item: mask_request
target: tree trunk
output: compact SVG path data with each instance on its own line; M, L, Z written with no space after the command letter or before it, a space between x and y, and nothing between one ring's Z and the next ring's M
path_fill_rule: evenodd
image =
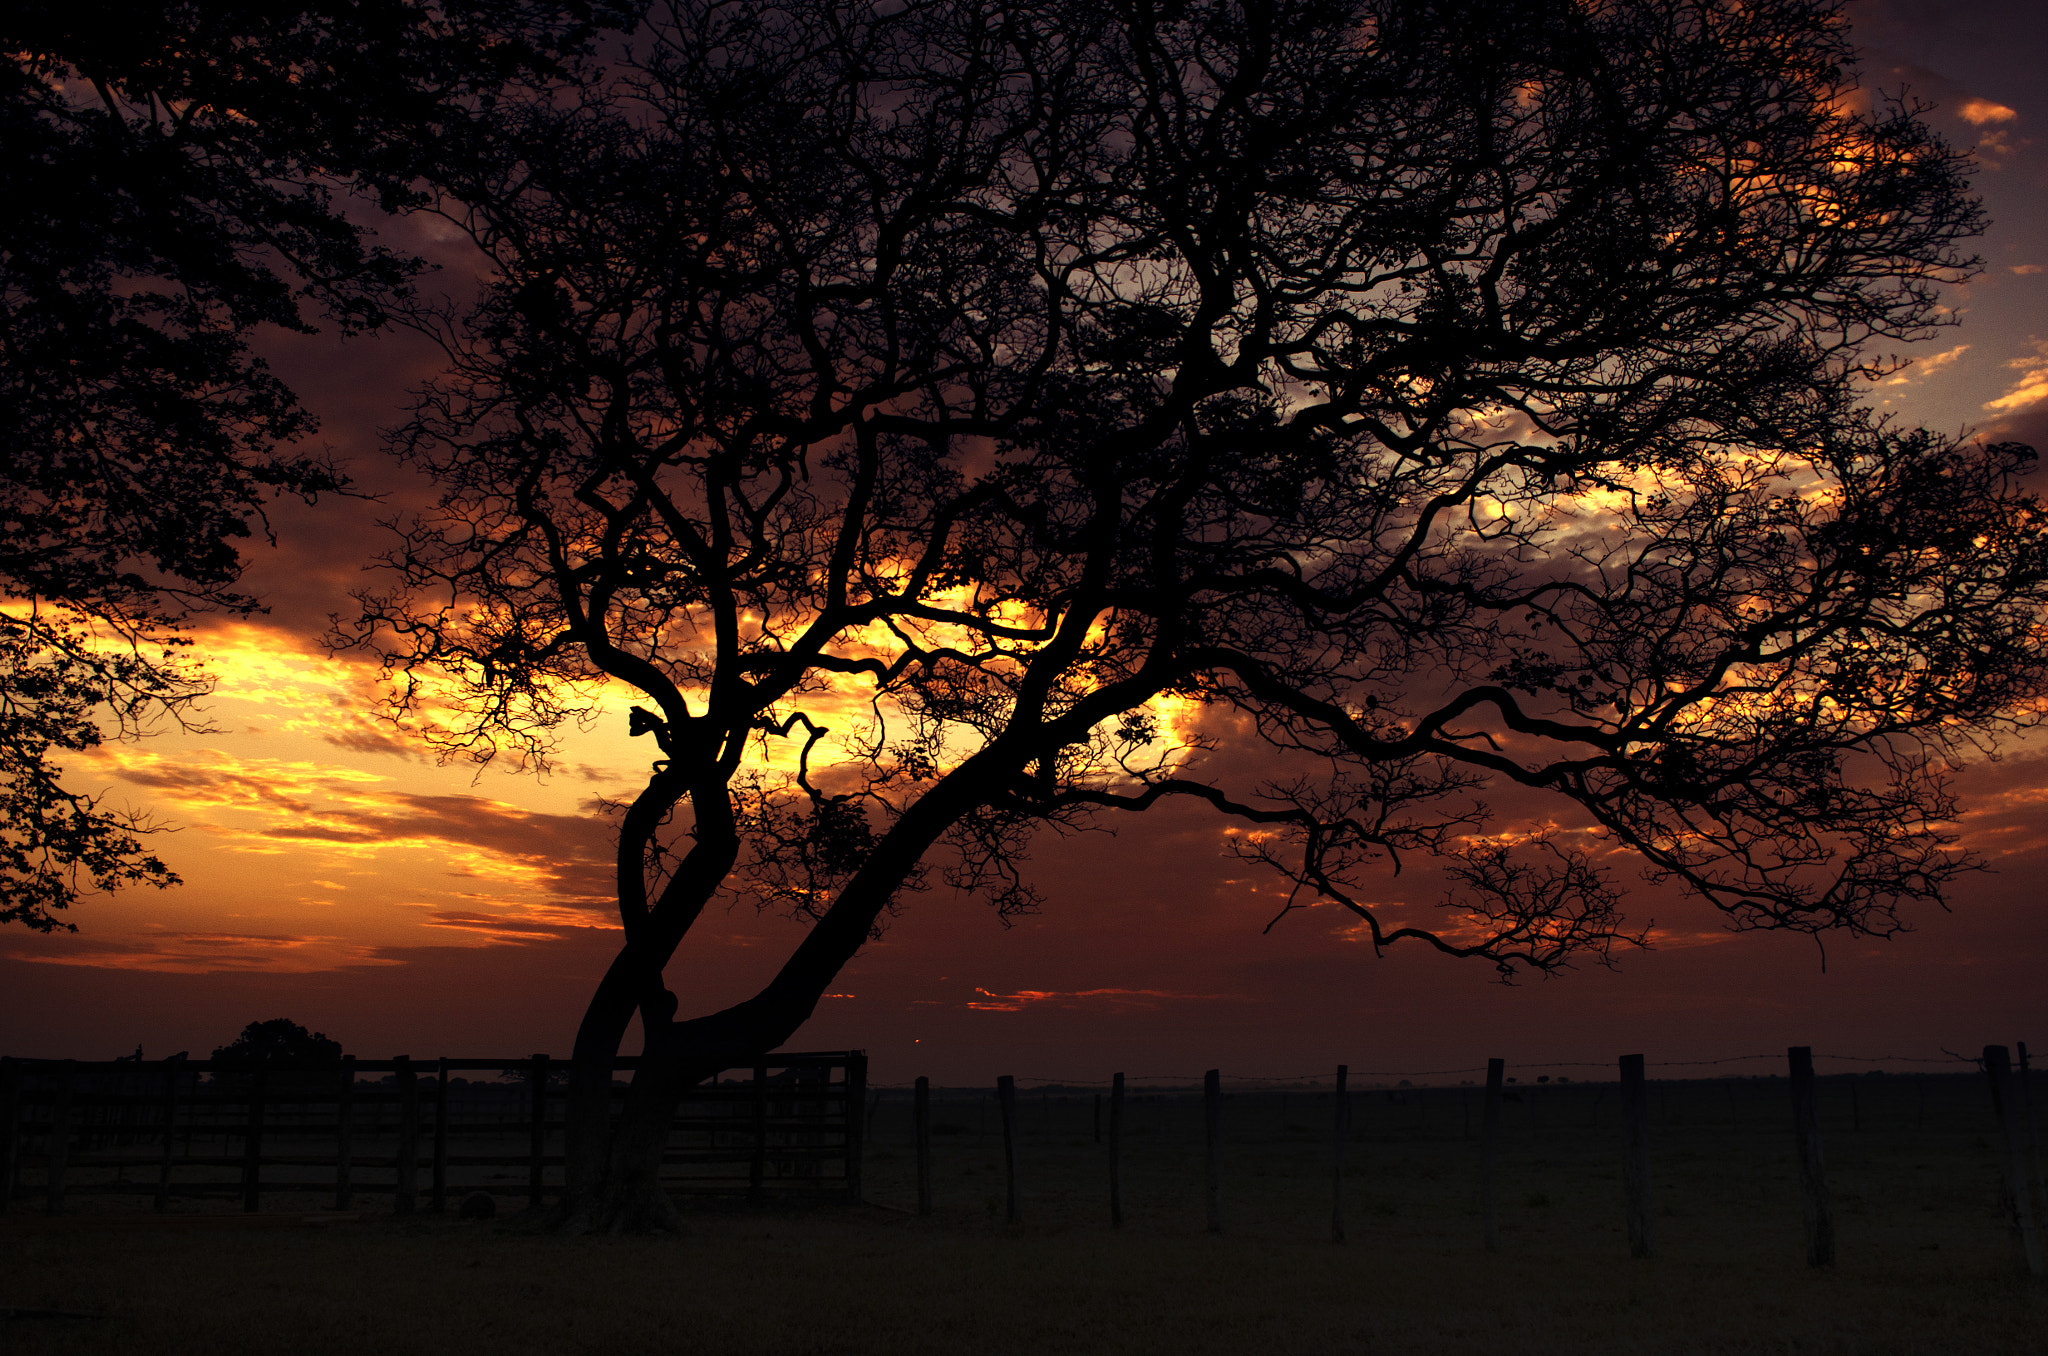
M659 1182L667 1140L679 1102L690 1089L725 1069L756 1063L763 1053L785 1043L810 1015L809 1008L797 1012L784 1005L764 1004L758 999L713 1017L661 1024L649 1038L627 1096L625 1111L611 1138L597 1209L565 1224L578 1230L612 1233L681 1230L681 1217Z
M629 946L623 949L599 984L579 1027L572 1054L571 1080L565 1112L565 1187L556 1225L567 1233L584 1233L601 1227L606 1173L611 1147L611 1084L615 1059L628 1031L637 1006L630 978L639 968Z
M657 1051L657 1044L673 1045L673 1037L650 1041L629 1090L624 1116L611 1140L609 1164L597 1227L604 1233L679 1231L682 1225L677 1210L661 1186L659 1177L669 1132L681 1094L717 1070L692 1073L672 1051Z
M762 992L715 1014L674 1022L675 1000L658 978L690 924L737 857L737 839L721 839L714 854L704 836L663 893L663 899L606 973L578 1031L570 1104L569 1189L558 1224L568 1232L676 1229L681 1221L658 1181L666 1143L677 1105L689 1088L727 1068L750 1066L792 1038L813 1013L822 994L867 940L875 919L937 837L971 805L984 798L996 772L1019 765L1020 758L999 759L992 745L945 779L957 795L925 797L904 814ZM637 1004L647 1038L619 1126L609 1125L609 1071ZM682 879L694 861L704 869L686 885Z
M706 902L731 869L738 847L727 820L715 826L699 815L699 839L646 916L628 924L626 940L592 996L576 1036L565 1124L565 1190L555 1226L567 1233L674 1225L674 1210L657 1189L661 1149L680 1094L715 1068L678 1083L663 1054L678 1003L662 982L663 969ZM618 1136L631 1138L636 1161L652 1156L639 1199L628 1209L623 1203L636 1193L622 1189L617 1179L618 1150L611 1123L611 1085L616 1058L637 1013L644 1031L642 1076L653 1070L655 1078L635 1077ZM632 874L640 870L650 823L677 799L657 778L630 811L617 854L622 917L635 919L631 900L643 896Z

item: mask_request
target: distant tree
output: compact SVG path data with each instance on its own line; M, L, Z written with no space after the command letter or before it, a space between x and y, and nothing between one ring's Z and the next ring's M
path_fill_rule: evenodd
M185 654L192 611L252 612L238 543L264 531L263 504L279 493L309 498L340 486L335 469L294 446L314 430L312 414L248 347L261 326L306 333L321 314L347 334L380 326L420 266L376 245L342 199L362 195L360 215L412 207L421 155L455 156L469 107L519 70L551 69L592 30L593 6L505 0L354 0L115 3L110 0L13 0L0 15L0 377L0 920L52 931L81 889L177 881L138 838L150 824L64 782L60 759L189 708L209 684Z
M677 1L583 85L500 100L487 162L441 178L444 207L494 269L479 303L428 315L449 356L397 446L443 485L441 506L409 526L350 638L380 646L449 754L546 761L558 732L621 683L643 695L630 724L660 755L617 823L621 946L578 1028L570 1103L569 1222L621 1228L668 1217L656 1180L668 1117L685 1086L787 1041L927 865L1011 915L1036 901L1019 865L1032 838L1179 800L1209 804L1295 893L1350 909L1378 946L1409 939L1502 968L1549 970L1638 941L1605 857L1631 857L1740 927L1887 934L1970 865L1948 833L1947 763L2042 710L2048 536L2019 479L2032 453L1885 425L1862 402L1887 344L1946 323L1936 289L1976 267L1959 244L1981 225L1960 157L1902 105L1858 86L1842 10L1808 0L1035 0L1014 4ZM752 998L679 1020L663 966L721 891L809 920L785 966ZM1377 908L1373 873L1416 854L1441 861L1459 889L1436 920ZM646 1043L622 1125L608 1128L608 1070L637 1014ZM1481 793L1499 783L1546 795L1572 821L1491 821ZM1254 759L1209 756L1229 729L1270 751Z
M283 1062L339 1063L344 1053L342 1044L284 1018L249 1023L234 1041L213 1051L210 1057L214 1061L245 1065L260 1065Z

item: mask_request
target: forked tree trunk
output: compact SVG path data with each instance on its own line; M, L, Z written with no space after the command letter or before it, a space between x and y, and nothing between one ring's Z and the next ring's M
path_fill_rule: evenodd
M672 879L654 919L624 946L598 987L578 1033L569 1105L568 1184L556 1224L566 1232L619 1232L677 1228L679 1216L658 1181L667 1138L678 1102L691 1087L724 1069L752 1063L790 1039L812 1015L822 994L867 940L875 919L927 850L970 804L978 803L998 771L1021 764L1021 755L1000 756L993 744L946 778L956 795L927 797L909 809L818 921L773 981L755 997L708 1016L675 1023L675 1000L658 978L697 911L734 863L736 838L703 862L705 871L686 887ZM637 1011L647 1036L619 1125L610 1124L610 1077L614 1059ZM663 916L678 895L685 907Z
M565 1233L673 1226L674 1212L665 1200L644 1199L629 1209L623 1203L632 1194L619 1187L627 1142L635 1163L652 1153L652 1169L635 1168L628 1176L658 1178L659 1157L677 1097L706 1073L676 1083L679 1074L661 1052L672 1049L676 1000L661 981L662 971L691 923L733 864L738 842L731 834L705 831L640 927L629 933L592 997L576 1035L565 1126L565 1190L553 1223ZM641 869L649 824L676 801L672 789L653 785L629 813L618 850L622 900L634 897L629 873ZM617 1128L612 1125L611 1096L614 1064L637 1014L646 1033L642 1069L629 1090L626 1114Z
M616 1127L610 1127L601 1181L579 1211L563 1213L561 1225L566 1231L615 1233L678 1230L681 1226L679 1214L659 1181L668 1137L680 1099L694 1087L734 1064L755 1062L763 1052L783 1043L810 1014L782 1013L782 1020L766 1020L758 1008L749 1013L748 1033L727 1014L718 1018L663 1024L649 1040L628 1091L623 1113Z

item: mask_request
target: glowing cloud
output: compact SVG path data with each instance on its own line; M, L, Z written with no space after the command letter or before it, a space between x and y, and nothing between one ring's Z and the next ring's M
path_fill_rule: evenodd
M1972 346L1963 344L1933 355L1913 359L1909 366L1885 382L1889 386L1906 385L1939 371L1955 363Z
M1983 98L1973 97L1964 101L1958 110L1958 115L1974 126L2003 123L2015 120L2018 115L2012 108Z
M2007 393L1984 404L1987 411L2010 413L2031 407L2048 399L2048 341L2034 339L2032 356L2011 360L2006 365L2021 372L2021 377Z

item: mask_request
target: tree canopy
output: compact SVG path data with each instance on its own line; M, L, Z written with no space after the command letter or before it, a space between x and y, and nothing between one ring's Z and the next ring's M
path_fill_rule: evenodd
M1353 910L1380 945L1409 939L1512 969L1552 969L1634 940L1614 862L1704 900L1737 927L1888 933L1971 864L1948 835L1947 767L1962 752L2039 718L2048 573L2039 507L2019 486L2032 453L1884 423L1861 398L1893 345L1948 324L1937 290L1974 270L1968 166L1903 103L1859 83L1841 9L1811 0L1313 0L897 5L683 1L665 7L582 84L509 88L489 112L485 153L436 185L490 271L481 300L424 315L448 353L397 446L443 485L441 509L410 524L346 640L377 646L449 753L546 759L562 727L623 684L659 757L617 823L621 949L579 1032L571 1199L586 1200L608 1168L614 1220L649 1183L650 1134L674 1085L775 1047L927 869L1014 912L1035 902L1020 863L1035 836L1180 800L1206 803L1299 893ZM782 970L753 999L679 1020L661 968L717 895L738 891L812 921ZM1437 923L1386 920L1366 883L1402 856L1442 859L1461 888ZM599 1082L637 1010L647 1041L634 1115L608 1149ZM1273 751L1267 780L1236 784L1210 756L1222 714ZM1554 796L1555 816L1496 823L1483 794L1503 783Z
M416 206L422 156L457 156L466 110L518 71L556 71L604 17L590 6L459 0L429 9L400 0L132 5L90 0L20 0L0 15L0 223L0 920L52 931L81 889L177 880L138 838L148 821L65 784L57 759L187 708L209 685L182 653L191 611L253 612L259 603L240 589L241 543L266 530L262 506L276 493L309 497L341 487L335 469L300 446L316 425L310 411L249 347L260 327L308 333L321 315L349 334L384 324L420 266L377 245L347 206L352 193L391 211Z
M285 1062L340 1063L344 1053L340 1043L285 1018L250 1022L234 1041L213 1051L210 1057L212 1061L255 1066Z

